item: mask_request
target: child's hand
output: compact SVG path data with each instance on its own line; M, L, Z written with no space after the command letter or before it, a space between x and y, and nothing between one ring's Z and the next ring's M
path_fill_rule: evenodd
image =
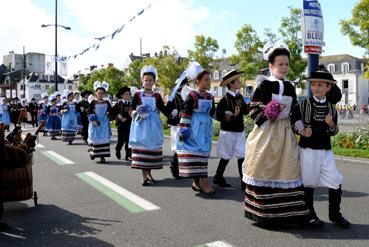
M304 129L300 131L300 135L304 136L305 137L311 137L312 133L312 129L309 127L305 128Z
M331 114L328 114L325 119L325 121L329 126L331 128L335 127L334 126L333 118Z
M240 110L241 110L240 106L236 106L235 109L234 117L235 116L236 117L240 114Z

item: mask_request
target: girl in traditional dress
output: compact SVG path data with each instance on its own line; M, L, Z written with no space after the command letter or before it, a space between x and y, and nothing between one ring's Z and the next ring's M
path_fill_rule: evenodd
M62 110L61 109L62 117L61 127L62 133L62 141L67 142L70 146L75 138L76 133L77 129L77 115L76 102L73 101L74 97L73 92L71 92L67 94L67 101L63 103Z
M151 169L162 169L163 165L162 146L164 141L162 124L160 119L160 115L159 111L166 115L165 107L161 95L153 90L153 88L157 80L158 76L157 70L152 66L144 66L141 70L141 77L144 89L137 91L134 95L132 103L132 118L131 129L129 139L129 146L132 150L132 160L131 167L135 169L142 169L142 185L145 186L155 183L151 173Z
M111 110L111 106L109 101L103 99L107 91L109 86L107 82L102 82L96 81L94 84L94 89L96 93L96 98L91 103L89 109L89 119L88 140L90 157L92 160L97 157L101 158L100 159L100 163L106 163L105 157L110 157L110 144L111 130L110 125L109 114Z
M10 122L9 105L9 99L5 98L3 98L0 103L1 111L1 117L0 121L4 124L4 129L9 130L10 126Z
M57 98L54 96L52 96L51 99L51 105L48 106L46 112L48 116L46 126L49 136L51 136L51 140L57 140L57 138L55 136L59 135L61 130L61 123L60 110L58 105L57 107Z
M291 82L284 80L288 72L290 58L290 54L287 45L280 43L269 43L264 48L264 57L269 63L269 68L271 71L271 76L261 81L254 93L251 104L251 110L250 114L255 123L254 127L247 139L245 160L243 174L243 180L246 184L244 207L246 217L258 223L280 223L295 222L306 219L309 213L304 201L304 192L302 186L298 156L298 148L295 137L292 132L289 117L291 107L297 103L295 89Z
M192 66L195 67L198 72L195 77L196 81L197 89L190 92L186 98L184 103L184 107L178 127L178 135L176 145L178 157L179 169L179 176L185 178L193 178L192 190L202 192L208 195L214 194L215 190L209 185L208 178L208 159L210 154L212 142L213 130L212 116L214 115L215 107L213 96L206 91L210 86L210 73L202 68L197 62L192 62L197 64Z
M38 123L40 124L43 120L46 122L47 122L48 114L47 115L48 101L48 96L47 94L43 94L43 102L40 104L39 109ZM43 132L43 136L45 136L47 135L47 131L45 127L43 127L41 131Z

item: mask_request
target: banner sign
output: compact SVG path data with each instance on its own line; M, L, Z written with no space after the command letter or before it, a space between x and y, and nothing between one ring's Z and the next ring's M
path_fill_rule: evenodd
M324 24L323 17L320 4L317 0L303 0L303 5L302 28L302 37L304 49L304 52L310 54L321 54L324 43Z

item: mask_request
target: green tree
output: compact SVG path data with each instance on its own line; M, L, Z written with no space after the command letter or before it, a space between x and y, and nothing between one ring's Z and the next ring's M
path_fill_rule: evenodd
M298 87L302 87L305 85L301 83L301 79L304 77L303 73L305 70L307 65L307 61L302 58L302 54L303 48L301 36L301 23L302 13L301 9L294 8L290 8L290 17L283 17L281 23L279 30L285 43L286 43L290 50L290 57L291 55L290 64L290 68L287 77L290 81L291 80L299 79Z
M93 85L95 81L101 81L99 82L105 81L109 83L109 87L108 94L111 95L115 95L122 86L127 85L126 81L124 77L124 72L114 67L109 67L111 68L104 68L90 74L86 76L81 77L80 82L79 89L80 91L87 90L93 90Z
M354 46L358 46L366 50L364 55L369 55L369 0L360 0L355 6L352 11L352 18L348 20L340 20L341 30L342 33L350 38L351 42ZM367 65L367 70L365 73L365 77L369 79L369 65Z
M250 24L244 24L242 28L236 33L235 47L239 54L231 56L232 62L240 64L240 69L244 72L243 79L251 79L255 78L258 74L260 70L266 64L263 60L259 50L262 48L263 44L255 31Z
M205 38L205 36L201 35L197 35L195 38L195 49L194 51L190 50L188 50L189 58L190 60L194 60L201 64L205 69L211 69L212 67L212 63L215 53L219 48L219 46L217 40L210 37Z

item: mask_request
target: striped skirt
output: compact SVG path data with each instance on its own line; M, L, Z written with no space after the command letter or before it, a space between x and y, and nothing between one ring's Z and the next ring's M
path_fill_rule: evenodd
M254 186L247 184L245 192L244 208L246 217L258 223L296 223L307 218L309 211L305 205L304 194L302 187L287 189L264 187Z
M74 141L76 133L76 131L62 130L62 141L67 142L69 142Z
M152 150L146 150L142 149L132 148L132 155L131 159L132 159L131 167L135 169L162 169L163 167L163 155L162 149Z
M177 154L178 156L179 176L185 178L198 178L207 177L208 175L208 160L209 156L207 155L198 155L186 153L184 153L180 151L179 150Z
M90 158L92 159L102 157L110 157L110 143L107 143L103 144L90 144L89 149L88 149L90 154Z

